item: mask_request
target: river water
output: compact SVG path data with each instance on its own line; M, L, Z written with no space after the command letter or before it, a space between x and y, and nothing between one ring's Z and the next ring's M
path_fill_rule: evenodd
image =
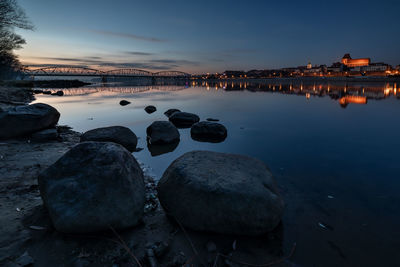
M158 179L171 162L184 153L193 150L208 150L244 154L259 158L267 164L276 178L286 203L286 208L283 220L283 250L287 253L295 242L297 246L291 261L303 266L400 266L400 193L400 97L396 83L274 83L191 82L180 85L131 86L122 84L102 84L79 88L63 89L65 96L37 95L37 102L49 103L61 112L60 124L68 125L81 132L99 127L118 125L126 126L133 130L139 138L138 146L145 149L133 154L147 168L147 172ZM180 129L181 141L173 151L153 157L146 145L146 129L154 120L167 120L163 112L171 108L198 114L202 120L216 117L228 130L228 138L222 143L197 142L190 138L190 129ZM148 105L155 105L158 111L148 115L143 108ZM126 106L118 105L122 98L132 103Z

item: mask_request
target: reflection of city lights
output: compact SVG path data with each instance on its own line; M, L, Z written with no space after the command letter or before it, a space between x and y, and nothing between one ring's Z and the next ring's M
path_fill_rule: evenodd
M306 93L306 99L309 99L310 97L310 93Z

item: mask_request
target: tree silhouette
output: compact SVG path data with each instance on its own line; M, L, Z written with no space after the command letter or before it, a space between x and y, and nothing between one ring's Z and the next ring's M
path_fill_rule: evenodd
M0 0L0 79L10 79L14 77L18 72L21 68L21 64L19 62L17 56L13 52L13 50L21 48L26 42L21 36L15 33L15 28L19 28L29 30L35 29L28 19L25 13L15 0Z

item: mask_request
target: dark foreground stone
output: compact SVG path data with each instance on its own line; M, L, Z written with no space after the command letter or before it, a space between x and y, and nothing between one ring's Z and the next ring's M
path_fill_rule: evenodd
M148 143L152 145L157 145L170 144L179 142L180 138L180 135L178 130L177 129L171 122L167 121L155 121L146 129Z
M125 228L137 225L142 218L145 198L145 191L142 170L133 156L123 147L115 143L99 142L85 142L75 146L50 167L40 174L38 179L41 195L54 226L58 231L68 233L80 233L107 230L111 228Z
M279 223L283 214L284 204L271 173L264 163L256 159L245 156L205 151L193 151L185 154L173 162L164 173L157 187L160 202L168 214L175 218L186 227L196 230L227 234L248 235L259 235L273 230Z
M122 106L124 106L129 104L132 103L126 100L122 100L118 103Z
M0 138L4 139L9 138L27 135L45 129L50 128L55 126L59 120L60 114L55 108L46 104L39 103L26 106L18 106L9 110L0 113Z
M178 109L169 109L163 113L168 117L170 117L173 113L178 112L182 112Z
M31 135L31 140L37 142L44 142L48 141L57 140L58 136L58 133L56 128L50 128L52 129L47 129L36 132Z
M81 137L81 142L89 141L108 142L112 142L117 143L123 146L127 149L132 152L136 150L137 142L137 136L128 128L121 126L112 126L110 127L98 128L85 132Z
M149 114L153 113L157 110L155 106L149 105L151 106L146 106L145 109L145 111Z
M227 136L227 130L224 125L215 122L203 121L204 122L199 122L192 125L191 130L191 137L195 140L205 142L221 142L225 140Z
M187 128L191 127L194 123L199 122L199 117L195 114L184 112L174 112L169 118L169 119L176 127L181 128Z

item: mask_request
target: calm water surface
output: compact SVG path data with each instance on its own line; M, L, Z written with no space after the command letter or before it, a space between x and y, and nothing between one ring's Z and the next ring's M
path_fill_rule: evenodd
M209 150L244 154L259 158L267 164L276 178L287 205L283 222L283 249L287 254L295 241L298 248L290 261L303 266L400 266L400 151L400 97L397 93L397 84L299 84L202 83L179 86L132 86L114 85L66 89L63 97L37 95L37 102L49 103L61 112L60 124L66 124L81 132L103 126L121 125L131 128L139 138L138 146L145 149L133 155L148 168L148 172L158 179L172 161L187 151L196 150ZM228 128L228 138L219 144L198 142L191 139L189 129L180 129L181 141L174 151L153 157L146 146L146 127L156 120L167 120L163 112L171 107L198 114L202 121L210 117L219 119ZM144 110L145 105L155 105L158 111L148 115ZM123 107L118 104L123 98L132 103Z

